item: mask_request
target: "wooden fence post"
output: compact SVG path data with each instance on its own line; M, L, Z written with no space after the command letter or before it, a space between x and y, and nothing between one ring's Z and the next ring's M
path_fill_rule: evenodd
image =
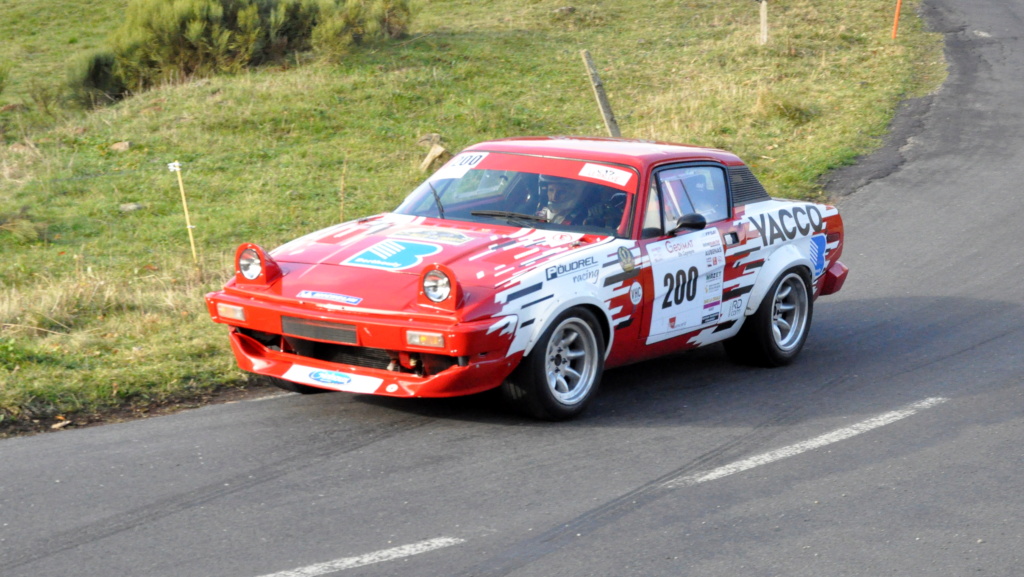
M611 137L618 138L622 136L604 90L596 68L588 50L585 49L580 52L583 59L601 112L607 129Z

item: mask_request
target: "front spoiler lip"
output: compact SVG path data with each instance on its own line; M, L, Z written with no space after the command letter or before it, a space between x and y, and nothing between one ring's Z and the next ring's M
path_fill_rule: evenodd
M516 366L521 358L521 353L507 358L503 353L472 361L465 366L453 366L434 375L422 377L410 374L329 362L268 349L252 338L232 329L230 336L232 350L241 369L258 374L279 378L283 378L292 368L317 369L355 378L353 382L362 383L350 387L305 381L300 383L329 390L397 397L447 397L467 395L485 391L499 386ZM367 388L365 384L369 379L379 379L380 383L375 388Z

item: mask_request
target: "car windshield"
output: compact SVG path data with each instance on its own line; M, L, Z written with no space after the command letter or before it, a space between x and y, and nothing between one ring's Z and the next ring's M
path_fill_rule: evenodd
M630 216L639 176L633 169L604 163L490 152L465 152L456 156L410 194L395 213L476 222L509 224L515 226L628 237Z

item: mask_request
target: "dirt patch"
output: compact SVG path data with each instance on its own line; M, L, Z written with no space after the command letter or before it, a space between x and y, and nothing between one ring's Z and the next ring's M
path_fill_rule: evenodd
M170 414L214 404L222 404L254 399L284 393L279 388L254 381L243 387L226 387L185 399L180 399L159 403L137 404L129 406L118 407L95 413L60 416L50 419L6 419L0 422L0 439L10 437L31 435L129 421Z

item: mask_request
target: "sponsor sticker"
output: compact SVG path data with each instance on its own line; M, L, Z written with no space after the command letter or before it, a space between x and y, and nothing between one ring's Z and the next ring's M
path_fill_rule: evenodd
M630 294L630 299L633 305L639 305L642 300L643 296L643 289L639 282L634 282L630 287L629 296Z
M321 291L316 291L304 290L295 295L302 300L304 298L322 300L357 306L364 300L360 297L357 297Z
M635 268L635 262L631 252L627 247L620 247L617 252L620 264L624 272L632 272Z
M391 238L403 238L407 239L431 241L449 245L461 245L471 240L471 236L455 231L451 231L440 229L413 229L394 234Z
M578 280L589 280L592 276L596 281L597 271L593 271L593 275L586 274L588 270L598 265L596 258L592 256L574 261L545 268L546 281L572 274L575 280L580 275L587 277Z
M621 187L626 185L630 180L632 173L626 170L608 166L590 163L586 163L581 170L579 174L581 176L613 183Z
M340 264L368 268L395 271L408 269L422 264L424 258L441 252L442 247L436 244L407 240L399 240L387 239L374 245L341 262Z
M315 382L328 385L334 385L341 386L349 384L352 380L350 376L346 374L333 371L317 370L309 372L309 377Z
M811 237L810 250L810 258L814 267L814 276L817 277L824 273L826 261L825 257L827 242L825 235L815 235Z
M375 392L383 380L379 378L352 374L336 371L307 367L300 365L294 365L281 377L287 380L298 383L347 392L369 394Z
M587 282L593 284L597 283L599 276L599 271L595 268L582 271L577 274L572 275L572 283Z
M720 234L716 228L710 228L652 243L646 246L652 262L654 286L648 288L653 291L648 302L652 305L650 331L648 343L656 342L677 336L681 331L692 330L718 321L721 317L725 255L722 246Z
M651 263L655 265L671 258L663 243L652 243L647 246L648 253Z
M583 236L582 234L576 234L560 232L556 233L550 233L545 235L546 241L550 246L555 247L575 242Z
M804 237L824 230L824 218L818 207L812 204L808 204L788 209L782 209L774 213L767 213L747 216L748 221L758 233L762 240L763 246L768 246L780 242L790 241L798 237Z
M681 258L695 254L697 249L695 239L691 238L686 238L680 239L670 239L665 241L664 246L665 250L671 258Z
M489 154L485 152L473 152L459 154L453 158L432 177L432 179L458 179L463 177L467 172L480 164Z

